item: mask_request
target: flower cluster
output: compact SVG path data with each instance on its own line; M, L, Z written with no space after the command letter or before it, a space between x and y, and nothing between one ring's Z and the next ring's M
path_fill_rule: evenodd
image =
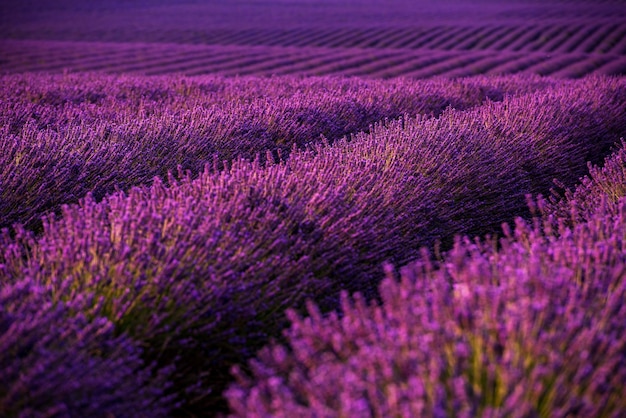
M238 381L226 391L233 416L374 417L402 416L517 417L585 416L616 417L626 413L626 402L622 393L626 377L626 200L623 183L626 161L623 145L602 169L593 168L592 173L571 196L583 196L598 204L581 218L574 200L565 199L559 208L569 205L573 212L555 221L556 212L541 200L532 203L542 215L530 223L518 218L514 230L505 225L503 238L480 240L458 239L453 249L436 263L427 256L401 269L399 280L390 265L380 288L381 303L367 302L358 292L351 298L343 292L341 311L323 317L315 303L308 303L308 317L302 317L292 310L287 311L292 324L285 334L287 345L273 344L263 349L245 372L239 366L233 369Z
M14 283L3 283L0 292L0 408L3 416L36 417L105 416L127 417L134 416L154 417L163 416L175 405L173 397L163 395L169 384L167 379L171 369L156 370L153 366L148 366L141 358L142 350L136 342L126 336L117 334L113 323L101 315L100 306L82 295L66 302L52 302L52 289L27 278Z

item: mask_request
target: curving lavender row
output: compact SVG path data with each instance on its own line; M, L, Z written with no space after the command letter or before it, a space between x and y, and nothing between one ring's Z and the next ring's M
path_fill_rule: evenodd
M390 265L380 288L382 303L369 303L359 294L342 294L341 312L323 316L314 302L308 305L309 317L301 317L293 310L287 311L292 325L285 333L287 344L266 346L249 365L248 374L239 367L233 369L238 381L225 392L233 417L270 416L332 417L341 416L378 417L398 416L521 417L585 416L616 417L626 414L623 388L626 381L626 205L624 182L626 174L626 151L623 144L600 171L597 167L581 186L560 203L559 209L569 205L572 212L564 217L540 200L541 217L530 223L518 218L514 230L504 227L505 237L499 241L459 239L454 248L436 265L426 257L401 269L399 281ZM587 209L581 217L580 204Z
M5 229L0 242L0 283L5 287L24 281L50 289L47 298L52 305L84 300L89 301L82 310L95 310L114 324L116 335L136 341L143 350L143 369L154 362L173 384L165 393L177 395L182 413L210 409L224 401L219 395L230 379L229 366L245 361L285 327L284 309L303 307L305 298L312 298L326 310L336 307L339 289L374 294L384 261L403 264L419 256L419 249L459 233L489 232L525 209L525 194L547 193L555 176L571 186L585 173L585 161L601 156L626 130L623 114L626 91L623 80L594 78L570 83L466 110L448 110L436 118L421 117L402 119L354 136L350 142L340 141L331 146L318 145L307 151L295 150L285 162L268 165L238 161L224 171L205 170L196 178L168 179L168 187L158 178L151 184L111 194L99 202L88 196L78 205L63 206L60 218L47 217L39 236L18 225L12 233ZM10 317L6 330L23 327L30 319L21 313ZM78 344L64 347L70 357L84 349ZM70 308L65 314L70 322L78 313ZM146 392L145 404L157 402ZM108 359L106 350L92 352ZM49 385L42 374L41 385Z
M154 176L167 177L168 171L190 170L195 177L207 162L222 167L222 161L243 158L253 160L258 154L263 162L269 149L275 158L287 158L294 146L300 148L319 142L322 135L332 142L344 136L368 129L373 123L406 115L438 115L447 107L465 109L482 104L487 100L501 100L506 95L529 93L550 87L569 86L572 82L530 77L473 78L456 81L446 80L416 81L369 81L354 79L278 77L274 78L159 77L106 76L99 74L76 74L64 75L25 74L1 76L0 87L0 148L0 228L21 222L31 229L40 229L40 216L49 211L59 212L61 204L75 203L90 191L98 201L117 188L126 190L133 186L150 184Z

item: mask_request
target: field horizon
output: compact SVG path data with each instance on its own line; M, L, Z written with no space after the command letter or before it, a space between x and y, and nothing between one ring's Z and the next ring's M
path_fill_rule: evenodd
M83 3L70 0L52 3L40 1L22 2L12 0L3 3L0 15L0 73L27 71L80 71L131 72L138 74L187 74L262 75L283 74L355 76L376 78L409 77L413 78L466 76L482 74L512 74L522 72L568 78L591 74L626 75L626 8L621 1L541 1L517 0L504 3L491 0L472 2L458 0L409 2L405 0L298 1L276 0L261 3L250 0L240 0L223 5L217 2L191 0L176 2L170 0L125 2L112 0Z

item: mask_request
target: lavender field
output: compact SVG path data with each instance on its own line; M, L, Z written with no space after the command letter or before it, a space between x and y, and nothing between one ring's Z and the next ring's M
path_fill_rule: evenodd
M0 417L623 417L626 413L626 118L626 10L621 1L443 1L310 0L233 1L107 0L92 2L3 1L0 10Z

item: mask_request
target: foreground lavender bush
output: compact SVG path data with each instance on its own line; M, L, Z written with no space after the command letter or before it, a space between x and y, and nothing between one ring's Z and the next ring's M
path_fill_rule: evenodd
M141 348L126 336L117 336L112 322L99 315L97 304L80 294L68 302L51 303L50 288L36 284L31 280L26 279L15 283L3 283L0 292L0 405L0 414L4 417L102 417L106 416L125 417L152 417L165 416L175 405L172 398L164 396L169 371L164 369L156 373L153 367L146 367L141 358Z
M546 192L557 175L570 185L583 173L587 156L601 154L625 128L622 116L623 90L619 81L596 80L531 96L512 98L465 112L449 110L437 118L403 119L355 136L353 140L293 153L287 161L269 166L241 161L222 171L205 170L196 178L168 179L169 187L157 178L151 185L111 194L100 202L89 196L78 205L64 206L60 218L46 217L41 236L17 226L11 235L7 230L0 246L0 283L10 283L25 277L52 288L52 301L72 300L74 292L87 292L103 298L102 314L111 320L119 332L126 333L145 347L144 360L165 367L176 363L173 389L184 401L185 412L214 408L227 381L229 366L248 358L286 325L282 312L289 307L301 308L306 297L315 299L325 310L336 307L339 288L374 294L381 274L380 265L386 259L400 265L418 257L420 246L430 246L438 239L466 231L491 228L525 208L525 193ZM588 87L595 87L592 96L584 96Z
M282 77L278 78L164 77L138 77L73 74L64 76L58 75L27 74L2 76L0 86L0 143L3 151L0 157L0 227L7 227L18 221L33 229L39 225L39 218L47 211L59 211L62 204L75 203L90 191L98 201L117 187L126 190L133 186L150 184L154 176L167 177L168 171L189 170L196 176L207 162L215 160L216 167L222 167L222 160L253 159L258 153L264 161L267 149L272 151L271 159L287 157L293 147L303 148L325 137L332 142L346 135L366 129L375 122L408 114L438 115L447 107L464 109L481 104L487 99L500 100L507 94L536 91L570 82L530 77L488 78L482 77L458 81L441 80L421 81L369 81L354 79Z
M390 267L380 289L382 304L369 303L357 292L352 299L343 292L341 311L324 317L313 302L308 305L309 318L302 318L293 310L287 311L292 324L285 334L287 345L273 344L263 349L245 372L239 366L233 369L237 381L226 393L233 416L251 417L284 416L324 417L453 416L551 417L556 416L621 417L626 411L623 389L626 379L626 247L626 199L600 191L595 197L604 196L585 222L578 222L574 203L570 206L575 212L553 229L554 214L539 200L544 219L529 224L518 217L513 233L507 227L499 249L494 240L478 241L460 240L439 264L433 265L428 256L402 269L399 282ZM624 154L623 147L601 171L594 169L595 179L584 181L581 191L598 178L623 190Z

